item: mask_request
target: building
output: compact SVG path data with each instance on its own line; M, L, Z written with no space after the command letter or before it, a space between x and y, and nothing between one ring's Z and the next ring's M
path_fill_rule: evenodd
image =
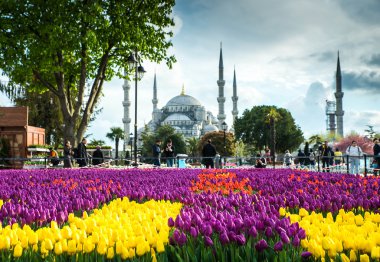
M209 132L221 130L223 121L225 123L226 116L224 112L224 105L225 101L224 92L224 87L225 83L224 76L222 45L220 46L219 65L219 77L217 81L218 91L218 95L217 99L219 111L217 117L214 116L212 112L207 110L194 96L186 95L184 85L180 94L170 99L163 108L158 108L158 91L156 73L154 77L153 90L153 97L152 102L153 106L152 113L152 120L147 123L148 128L154 132L159 126L166 125L170 125L179 133L183 134L185 138L195 137L199 137ZM125 137L128 144L131 118L129 116L129 108L131 104L129 100L129 96L130 86L126 79L123 86L124 92L124 99L123 103L124 109L124 116L123 120ZM232 98L233 104L233 110L232 112L233 122L236 118L238 113L237 104L238 98L237 94L236 75L234 68L233 89L233 94ZM141 127L138 133L140 133L143 129Z

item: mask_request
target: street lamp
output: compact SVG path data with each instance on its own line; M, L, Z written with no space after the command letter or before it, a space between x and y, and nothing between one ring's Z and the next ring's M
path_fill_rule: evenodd
M226 166L226 137L227 125L224 121L222 124L222 129L224 133L224 148L223 152L224 158L224 163Z
M133 141L132 143L133 137L133 133L130 133L129 136L130 150L130 162L132 165L132 149Z
M143 67L139 64L138 54L137 49L133 55L133 53L129 56L128 61L128 63L130 67L135 69L135 79L134 77L135 83L135 115L134 134L134 161L133 165L137 167L138 166L137 161L137 82L142 78L144 73L146 72Z

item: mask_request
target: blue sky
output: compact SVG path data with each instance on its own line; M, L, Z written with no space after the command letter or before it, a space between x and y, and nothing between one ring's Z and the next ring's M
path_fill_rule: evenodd
M333 98L337 53L339 49L343 79L344 133L349 133L352 129L362 134L368 124L375 126L375 131L380 132L380 20L377 16L380 12L380 0L291 0L287 1L277 0L178 0L173 13L176 24L174 28L173 47L169 51L176 56L177 62L170 71L164 64L159 65L145 61L143 65L147 72L143 79L139 82L138 101L138 127L141 127L151 119L153 79L155 71L157 76L159 107L163 107L172 97L180 94L183 84L187 94L196 98L216 116L218 112L217 95L218 64L220 41L223 45L224 69L227 123L231 124L233 70L235 65L237 79L239 116L246 110L256 105L274 105L286 108L290 111L306 137L318 133L324 133L326 129L325 100ZM104 96L100 104L103 110L88 130L92 138L108 140L104 136L112 126L123 126L122 88L123 80L115 79L104 85ZM132 89L131 97L132 107L131 119L134 119L134 94ZM0 103L7 104L2 95Z

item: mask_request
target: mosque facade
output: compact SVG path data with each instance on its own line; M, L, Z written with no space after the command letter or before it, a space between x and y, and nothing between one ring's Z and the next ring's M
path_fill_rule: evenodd
M222 45L220 48L219 67L219 77L217 81L218 91L218 96L216 99L218 103L218 115L215 117L212 112L207 110L195 97L185 94L185 88L182 86L182 91L179 95L175 96L168 101L164 107L158 108L157 84L156 75L154 76L152 105L153 103L152 118L147 125L150 130L154 132L159 126L165 125L169 125L173 127L177 133L183 134L184 138L199 137L209 132L221 130L226 117L224 110L225 99L224 94L224 87L225 83L224 76ZM130 108L131 104L129 100L130 84L126 79L123 86L124 92L124 102L123 100L124 114L123 120L124 126L124 142L128 144L131 130ZM234 68L233 83L233 93L232 100L233 104L232 117L234 122L238 114L237 104L238 98L237 94L236 73ZM233 131L233 126L230 130Z

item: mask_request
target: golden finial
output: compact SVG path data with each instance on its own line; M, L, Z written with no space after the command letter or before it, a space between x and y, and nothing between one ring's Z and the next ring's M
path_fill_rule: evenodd
M184 83L182 87L181 95L185 95L185 92Z

